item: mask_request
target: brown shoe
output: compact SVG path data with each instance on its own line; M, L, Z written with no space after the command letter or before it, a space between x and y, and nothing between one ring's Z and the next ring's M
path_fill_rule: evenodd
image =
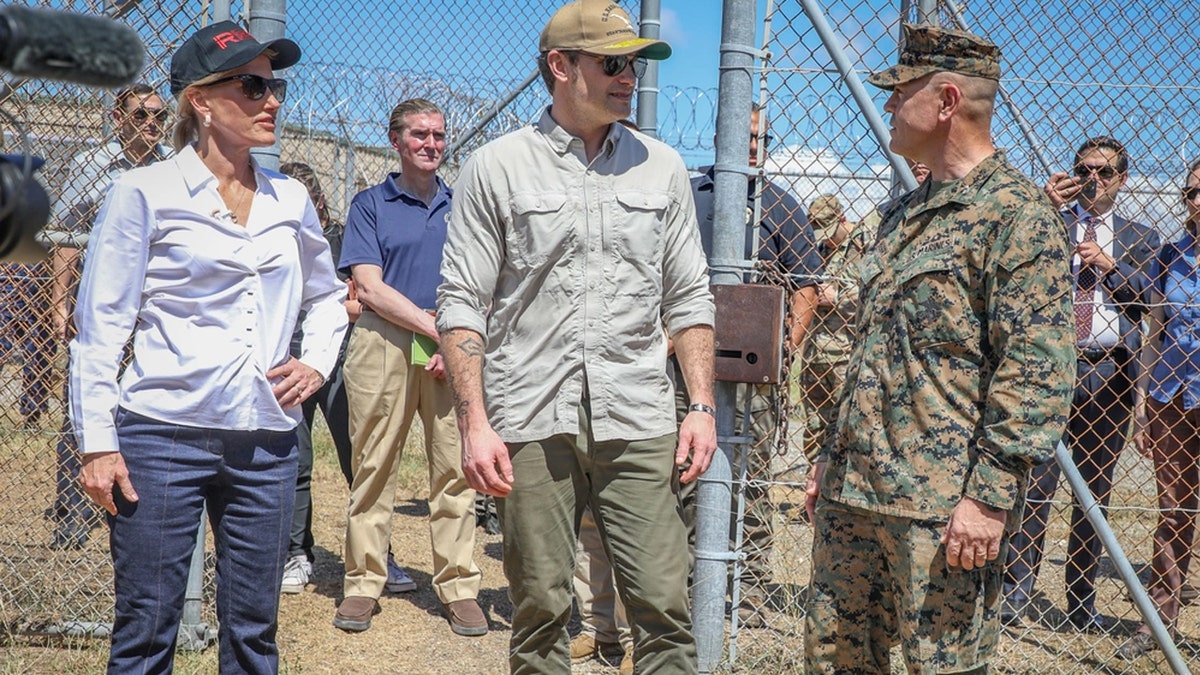
M338 608L333 621L333 625L340 629L351 632L360 632L368 630L371 624L371 618L380 611L378 604L375 599L363 596L349 596L344 599Z
M456 634L469 637L486 635L489 629L487 619L475 598L452 601L444 605L445 610L449 620L452 631Z
M619 666L619 675L633 675L634 671L634 662L632 650L625 652Z
M598 642L593 634L580 633L571 640L569 646L570 656L572 663L579 663L589 660L602 654L619 654L623 651L619 643Z

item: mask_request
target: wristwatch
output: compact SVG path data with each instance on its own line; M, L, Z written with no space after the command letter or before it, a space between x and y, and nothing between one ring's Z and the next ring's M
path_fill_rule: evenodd
M688 412L700 412L705 413L715 418L716 410L712 407L702 403L693 403L688 408Z

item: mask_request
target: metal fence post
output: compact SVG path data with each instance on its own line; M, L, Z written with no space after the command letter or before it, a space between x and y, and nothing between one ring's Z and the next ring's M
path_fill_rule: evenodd
M1064 444L1060 441L1056 447L1055 457L1076 498L1129 591L1134 602L1164 654L1175 675L1188 675L1190 671L1178 651L1154 604L1143 587L1095 498Z
M636 121L639 131L658 139L657 111L659 88L658 78L659 72L659 61L649 60L643 77L639 79ZM661 13L660 0L643 0L641 5L640 34L644 38L659 39L661 26Z
M217 642L217 631L201 620L203 597L205 555L206 509L202 509L201 517L197 530L197 539L190 563L178 640L179 649L191 651L200 651Z
M808 17L847 86L877 141L882 152L887 158L893 170L893 175L898 176L906 191L916 189L917 183L905 160L889 150L890 133L873 101L855 72L849 59L825 17L823 12L816 0L801 0L802 7Z
M249 4L248 31L262 42L285 37L287 19L286 0L255 0ZM263 168L278 170L280 163L280 150L283 130L285 121L282 117L283 108L281 106L277 127L276 141L272 146L263 148L252 148L251 153Z
M752 84L756 8L754 0L724 0L723 6L716 150L714 169L714 240L710 263L713 284L741 284L744 264L745 201L749 169L746 153L749 142ZM697 488L696 554L693 617L700 673L710 673L719 664L724 637L723 624L729 551L729 522L731 499L731 462L736 400L734 382L716 382L715 389L719 448Z

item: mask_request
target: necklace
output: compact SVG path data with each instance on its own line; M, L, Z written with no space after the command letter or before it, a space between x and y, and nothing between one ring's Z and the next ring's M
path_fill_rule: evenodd
M230 211L230 219L236 224L242 224L237 214L249 193L253 192L253 190L247 190L243 188L242 192L237 202ZM234 183L240 186L240 183Z

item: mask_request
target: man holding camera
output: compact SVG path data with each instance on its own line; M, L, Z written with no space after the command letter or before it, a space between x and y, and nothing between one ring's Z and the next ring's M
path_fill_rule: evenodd
M1074 396L1064 441L1072 451L1073 460L1099 504L1108 506L1114 466L1124 445L1132 407L1142 315L1146 310L1144 293L1148 285L1149 264L1161 242L1157 233L1147 226L1125 219L1114 212L1115 199L1128 180L1129 156L1122 143L1105 135L1084 141L1075 155L1073 176L1061 171L1052 175L1044 192L1060 209L1073 243L1074 304L1078 355ZM1029 604L1041 559L1050 506L1059 480L1059 465L1054 461L1035 467L1030 477L1025 514L1020 530L1012 536L1007 557L1001 620L1006 624L1017 623ZM1095 609L1095 580L1101 543L1078 504L1072 511L1065 576L1067 617L1070 628L1086 632L1103 632L1106 625Z

